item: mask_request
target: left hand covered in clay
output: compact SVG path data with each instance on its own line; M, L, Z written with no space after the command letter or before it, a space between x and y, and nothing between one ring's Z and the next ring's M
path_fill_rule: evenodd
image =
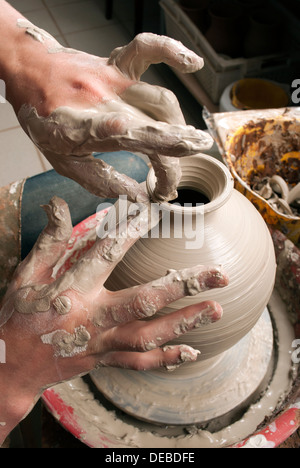
M192 329L218 321L222 315L221 306L213 301L201 302L165 316L150 320L163 307L187 295L194 295L206 290L223 287L228 284L228 278L221 268L200 266L177 272L172 271L165 277L148 284L117 292L108 291L104 286L109 275L128 250L148 228L141 214L125 220L125 224L120 230L119 235L97 240L91 249L86 253L64 274L55 279L53 270L65 253L72 231L71 219L68 207L63 200L55 197L45 208L49 221L29 256L19 265L2 304L0 312L0 335L6 346L6 363L0 365L0 387L1 391L0 412L0 445L16 423L26 415L35 401L45 389L57 383L88 372L98 366L112 366L139 370L180 365L186 361L196 361L199 352L185 345L164 347L164 344Z
M170 38L149 33L139 34L129 45L115 49L109 58L101 58L63 47L51 36L25 20L20 20L18 26L35 48L34 55L39 54L39 71L33 73L28 62L21 71L20 78L22 86L15 85L12 90L14 107L23 128L58 173L73 179L92 193L98 196L116 198L120 195L127 195L130 201L145 201L147 196L137 182L117 172L102 161L94 158L91 153L124 150L146 154L150 159L157 177L156 200L168 201L176 198L181 174L178 158L198 153L210 148L213 142L209 135L186 124L177 99L171 91L139 81L141 76L151 64L163 62L185 73L193 73L203 67L203 60L180 43Z

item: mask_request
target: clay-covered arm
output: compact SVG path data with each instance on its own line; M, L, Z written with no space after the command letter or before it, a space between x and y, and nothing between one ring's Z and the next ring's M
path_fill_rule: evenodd
M21 36L20 32L16 28L17 19L22 15L17 14L19 13L4 0L0 0L0 16L1 26L0 57L0 78L5 81L7 88L10 88L10 78L17 69L18 56L16 52L18 48L18 43Z
M156 312L168 304L188 295L195 295L209 289L224 287L228 284L228 279L222 268L198 266L187 270L170 272L164 277L147 284L117 292L108 291L104 286L109 275L128 250L149 227L144 213L129 217L119 226L117 233L97 240L92 248L86 253L64 274L55 278L55 265L60 262L66 250L72 231L70 214L66 202L55 197L45 208L49 222L29 256L19 265L5 297L0 312L0 335L6 346L6 363L0 364L0 445L12 429L30 410L43 391L54 384L88 372L99 366L114 366L139 370L177 366L197 359L199 352L187 346L164 346L171 340L195 328L218 321L223 314L220 305L213 301L200 302L163 317L155 318Z
M149 156L157 177L157 189L155 193L157 199L168 200L176 198L176 190L181 176L178 158L201 152L211 147L213 142L209 135L186 124L178 102L174 94L166 89L140 82L142 73L153 63L163 62L186 73L192 73L203 67L203 60L180 43L170 38L148 33L140 34L129 44L114 50L109 58L102 58L64 47L46 32L29 22L2 0L0 17L4 26L0 33L0 78L5 80L7 87L7 98L12 104L24 130L44 154L57 172L74 180L96 195L116 198L120 195L126 195L133 201L145 199L146 195L136 181L118 173L112 168L92 156L93 152L117 151L124 150L143 153Z
M6 98L13 106L16 111L20 107L23 96L36 94L36 102L43 100L45 96L41 89L35 86L36 81L42 79L42 73L37 60L44 59L35 46L30 37L24 35L24 30L17 26L19 20L26 20L23 16L4 0L0 0L0 20L1 24L0 35L0 79L4 81L6 85ZM45 59L41 65L44 66Z

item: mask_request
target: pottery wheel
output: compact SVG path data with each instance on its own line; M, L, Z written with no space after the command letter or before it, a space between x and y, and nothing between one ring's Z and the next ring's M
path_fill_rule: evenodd
M94 383L102 394L118 408L135 418L155 424L168 425L191 425L206 422L224 415L241 406L261 390L271 365L273 348L273 328L267 309L251 332L236 345L221 355L201 362L185 364L180 368L172 372L162 370L143 372L110 368L104 368L94 371L90 375Z

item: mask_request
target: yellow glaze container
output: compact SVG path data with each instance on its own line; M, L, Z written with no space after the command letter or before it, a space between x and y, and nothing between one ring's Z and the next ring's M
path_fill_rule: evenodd
M238 109L244 110L251 109L261 109L278 108L288 106L289 102L289 96L280 86L273 82L261 79L251 78L247 78L237 81L233 86L231 93L232 104Z

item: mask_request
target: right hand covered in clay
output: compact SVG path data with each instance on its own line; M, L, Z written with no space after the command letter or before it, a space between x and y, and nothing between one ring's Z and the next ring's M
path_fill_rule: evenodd
M208 149L212 146L213 140L207 133L186 125L178 100L172 92L167 89L141 82L140 78L150 65L163 62L185 73L193 73L203 68L203 59L173 39L149 33L140 34L128 45L115 49L109 58L101 58L63 47L51 36L22 17L14 22L19 37L13 53L19 55L18 72L13 71L13 85L7 80L8 98L14 107L22 127L58 173L73 179L95 195L114 199L121 195L127 195L130 201L144 201L147 196L137 182L117 172L102 161L94 158L92 153L124 150L146 154L150 159L157 177L156 200L168 201L177 197L177 188L181 174L178 158L195 154Z
M65 253L72 230L71 220L68 207L64 201L55 197L45 208L49 221L29 256L19 265L2 304L0 315L0 337L6 343L7 355L6 364L0 366L0 386L1 390L0 413L0 444L17 422L23 418L43 391L54 384L88 372L98 366L112 366L141 370L179 365L186 361L196 361L199 352L187 346L163 346L173 339L195 328L218 321L222 315L222 307L212 300L190 306L166 316L150 320L159 309L187 295L194 295L206 290L223 287L228 284L228 278L220 267L195 267L191 269L170 273L165 277L148 284L117 292L110 292L104 286L109 275L131 246L148 229L140 215L126 220L118 235L97 240L93 247L86 253L64 274L56 279L52 275L55 266Z

